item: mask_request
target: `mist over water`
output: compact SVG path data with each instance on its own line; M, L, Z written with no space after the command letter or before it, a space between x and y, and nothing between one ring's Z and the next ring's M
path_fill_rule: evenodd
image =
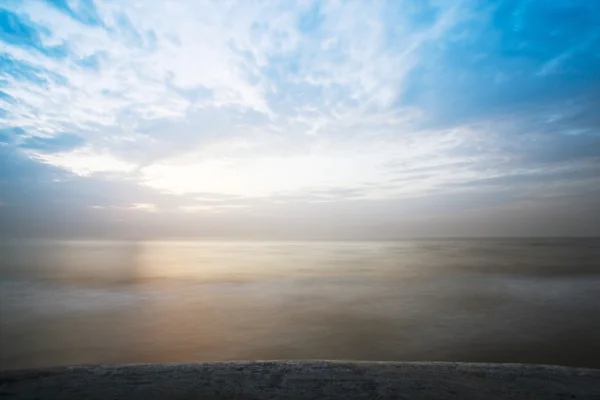
M464 240L416 240L385 242L245 242L195 241L175 242L13 241L0 243L0 369L7 369L72 364L107 363L173 362L246 359L342 359L420 361L521 362L600 367L600 239L534 239Z

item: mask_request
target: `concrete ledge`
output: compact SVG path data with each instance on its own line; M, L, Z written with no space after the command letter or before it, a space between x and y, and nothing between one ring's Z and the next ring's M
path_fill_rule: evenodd
M0 372L0 399L111 399L144 400L163 399L183 400L192 399L237 399L241 400L288 399L358 399L373 400L396 399L600 399L600 370L552 366L513 364L425 363L379 362L308 361L259 361L251 362L194 363L188 364L152 364L103 366L83 366Z

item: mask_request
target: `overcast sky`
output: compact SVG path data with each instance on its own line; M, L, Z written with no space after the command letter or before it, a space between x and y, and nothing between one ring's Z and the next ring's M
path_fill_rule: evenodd
M182 237L386 239L429 236L555 236L600 235L600 0L427 1L423 0L353 1L46 0L0 0L0 234L7 237L156 238Z

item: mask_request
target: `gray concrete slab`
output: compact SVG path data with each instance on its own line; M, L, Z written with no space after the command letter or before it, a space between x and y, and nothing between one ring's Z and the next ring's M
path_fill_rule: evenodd
M168 399L177 400L200 399L238 399L242 400L289 399L383 400L388 399L600 399L600 370L552 366L512 364L424 363L316 361L267 361L263 362L240 362L99 366L82 366L20 371L5 371L0 373L0 399L69 399L138 400Z

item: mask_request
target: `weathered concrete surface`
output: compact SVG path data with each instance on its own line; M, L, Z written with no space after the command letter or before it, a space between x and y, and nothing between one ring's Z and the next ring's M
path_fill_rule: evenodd
M170 399L174 400L201 399L231 399L248 400L257 399L333 399L347 400L420 399L600 399L600 370L550 366L507 364L423 363L303 361L274 361L270 362L241 362L141 365L75 367L5 372L0 373L0 399L101 399L105 400L128 399Z

